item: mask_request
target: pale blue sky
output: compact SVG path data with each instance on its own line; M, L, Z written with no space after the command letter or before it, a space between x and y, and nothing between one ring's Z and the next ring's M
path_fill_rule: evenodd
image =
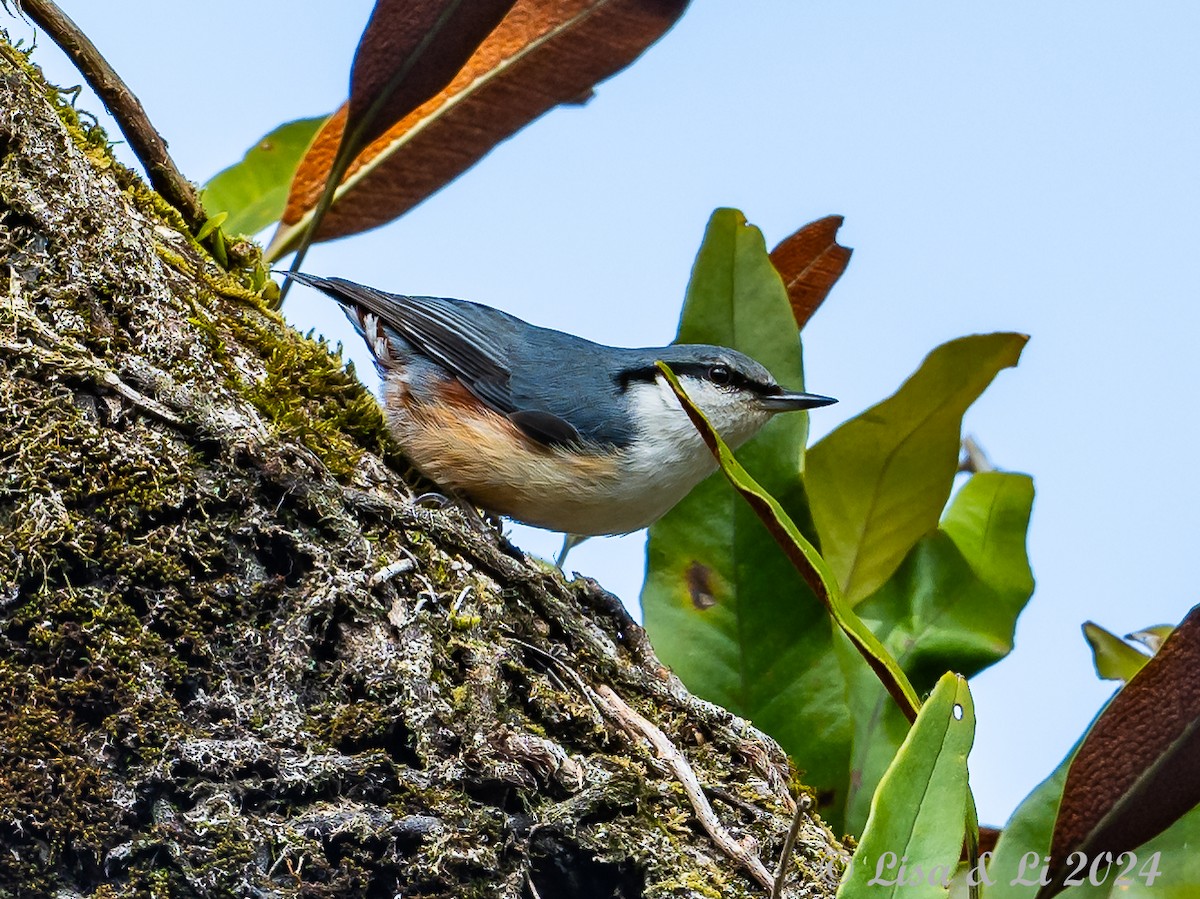
M1119 633L1179 618L1197 601L1200 482L1195 472L1200 307L1195 258L1200 235L1200 119L1198 112L1200 4L1185 2L865 3L695 0L677 27L632 68L599 88L589 106L555 111L501 147L458 181L390 227L312 250L305 268L402 292L456 296L496 305L536 323L627 346L669 342L690 268L708 214L718 205L737 206L775 242L809 220L834 212L847 216L842 242L856 249L849 271L805 333L809 389L842 399L812 416L815 437L891 392L935 344L963 334L1002 329L1031 334L1021 367L1004 373L968 416L967 427L1000 467L1032 473L1038 492L1029 542L1038 588L1019 626L1015 654L973 682L980 725L971 767L982 819L997 824L1057 762L1112 689L1095 678L1078 625L1088 617ZM185 173L201 182L236 159L263 133L283 120L328 112L344 98L351 53L370 9L369 0L165 4L143 0L114 4L61 0L139 95ZM643 568L641 534L589 542L569 562L635 605ZM374 388L365 351L329 304L297 289L286 309L294 324L343 340ZM60 85L79 81L45 39L36 58ZM558 538L518 527L513 538L526 549L551 554ZM32 30L10 21L15 38Z

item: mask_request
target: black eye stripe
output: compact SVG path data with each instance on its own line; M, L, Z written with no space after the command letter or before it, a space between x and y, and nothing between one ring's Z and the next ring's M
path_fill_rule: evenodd
M767 389L767 385L762 385L751 381L740 371L725 363L687 363L673 366L673 370L679 375L689 375L709 382L720 388L749 390L757 392Z
M779 394L782 390L777 384L767 384L751 380L735 368L722 363L694 362L667 363L677 376L689 376L713 383L720 387L732 389L745 389L764 396ZM625 391L631 382L640 381L652 383L659 373L657 366L645 366L622 371L615 379L621 390ZM712 370L718 366L728 370L729 379L720 383L712 379Z

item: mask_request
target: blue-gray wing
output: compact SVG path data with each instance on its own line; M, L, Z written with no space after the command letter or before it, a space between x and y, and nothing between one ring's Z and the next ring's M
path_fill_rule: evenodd
M511 389L512 375L510 367L514 337L524 323L496 309L466 302L439 298L394 295L339 278L323 278L293 272L291 277L332 297L343 306L355 327L362 333L361 309L375 315L384 329L393 331L416 350L454 374L478 399L497 412L508 417L530 437L550 445L579 442L581 438L575 427L565 420L545 411L526 407L515 399ZM364 334L369 346L374 346L374 335Z

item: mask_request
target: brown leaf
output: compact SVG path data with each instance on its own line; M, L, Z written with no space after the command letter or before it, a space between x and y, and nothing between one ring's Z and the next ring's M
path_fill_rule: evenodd
M557 104L578 102L594 85L628 65L665 32L682 13L689 0L520 0L444 91L400 120L361 153L351 166L317 235L325 241L375 227L398 217L482 158L491 148ZM275 260L294 247L320 194L345 125L345 108L335 114L316 138L296 174L281 225L266 253Z
M1094 724L1071 762L1052 838L1049 864L1050 884L1039 890L1038 899L1052 896L1064 889L1062 881L1069 871L1064 861L1074 852L1083 852L1088 864L1107 851L1114 858L1156 836L1200 802L1200 605L1193 608L1156 654L1120 690Z
M391 125L448 86L459 70L514 5L515 0L377 0L355 54L350 81L349 120L356 151L384 133Z
M315 241L335 198L336 189L360 151L392 125L442 90L512 6L515 0L378 0L357 49L351 75L351 98L322 179L322 184L306 223L288 246L297 250L289 271L298 271L310 245ZM292 282L285 280L276 303L282 304Z
M836 243L837 233L844 220L842 216L831 215L808 224L777 245L770 255L771 262L784 280L798 326L802 328L815 312L847 267L852 250Z

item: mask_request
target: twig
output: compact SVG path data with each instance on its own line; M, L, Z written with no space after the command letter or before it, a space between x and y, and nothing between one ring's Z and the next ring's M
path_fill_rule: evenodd
M84 33L52 0L17 0L16 6L45 31L73 62L113 116L133 151L145 168L152 187L180 212L194 235L205 222L206 216L197 194L192 185L177 169L167 150L167 144L150 122L140 102Z
M581 694L592 707L601 721L603 721L603 711L594 698L594 692L590 690L577 672L564 662L556 657L551 653L541 648L516 637L509 629L505 628L513 642L534 653L553 665L557 667L571 679ZM552 669L547 668L547 673L552 675ZM561 684L561 679L554 677Z
M402 558L383 567L370 576L368 580L368 588L373 588L400 574L410 571L415 567L415 562L410 558Z
M162 404L138 391L124 382L113 372L98 364L88 370L97 384L106 387L150 415L177 428L186 429L185 423Z
M785 884L791 858L800 828L808 812L811 808L811 799L803 794L797 798L795 813L782 850L778 868L771 893L771 899L780 899Z
M760 859L726 830L720 822L705 795L692 767L683 754L662 731L628 705L607 685L603 684L591 691L607 713L631 733L639 733L653 746L659 758L668 763L687 794L697 818L714 843L729 857L744 867L759 884L769 891L773 888L773 879Z
M537 889L533 881L528 867L525 867L523 871L525 883L534 899L542 899L540 892Z

